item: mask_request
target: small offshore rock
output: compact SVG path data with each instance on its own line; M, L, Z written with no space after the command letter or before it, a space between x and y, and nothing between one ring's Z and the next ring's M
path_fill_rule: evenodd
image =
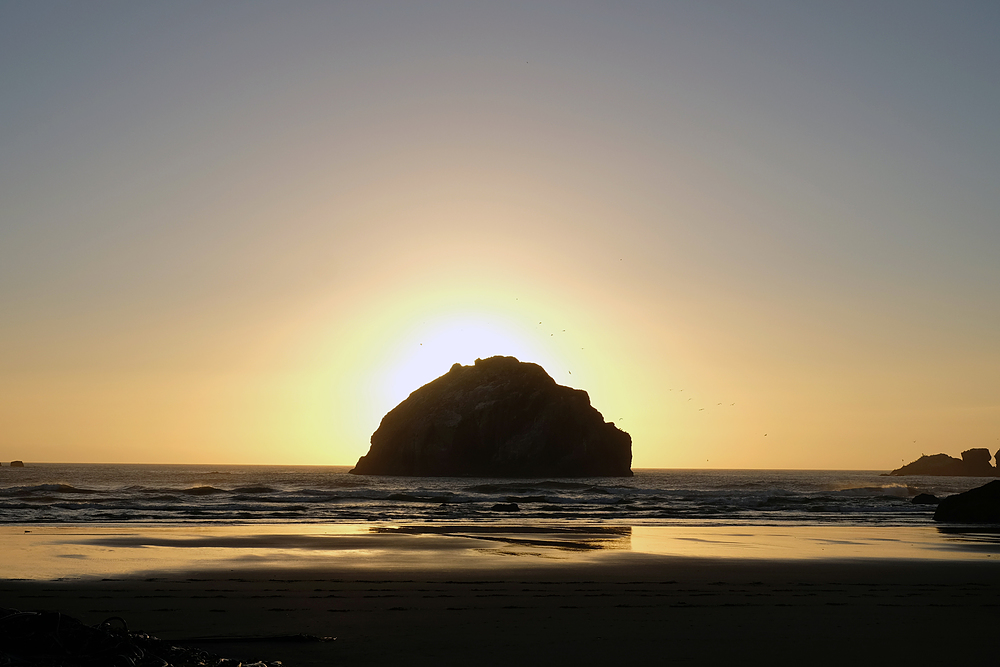
M23 461L17 460L11 462L10 467L25 467Z
M926 493L920 493L913 497L910 503L917 504L937 504L941 501L935 495Z
M931 476L968 476L995 477L1000 475L1000 469L990 464L991 456L987 448L974 448L962 452L960 459L942 453L933 455L923 455L918 459L889 473L892 476L922 475ZM996 453L1000 457L1000 450Z

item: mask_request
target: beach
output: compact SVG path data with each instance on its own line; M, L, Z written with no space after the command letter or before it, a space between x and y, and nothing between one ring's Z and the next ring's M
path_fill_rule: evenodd
M768 527L550 527L253 525L249 526L2 526L2 607L60 611L92 625L114 615L124 618L131 629L240 660L280 660L284 665L423 664L596 663L638 659L698 663L764 658L777 663L899 660L954 662L994 656L993 632L1000 617L1000 551L992 535L924 529L796 526ZM294 635L308 635L328 641L288 641Z

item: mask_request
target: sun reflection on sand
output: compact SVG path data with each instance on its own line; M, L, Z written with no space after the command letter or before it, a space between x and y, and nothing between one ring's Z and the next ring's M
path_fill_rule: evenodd
M809 560L850 561L860 560L967 561L1000 558L1000 542L994 534L952 533L931 527L765 526L761 527L619 526L416 525L410 526L275 524L246 526L68 526L64 525L2 526L0 532L5 547L0 553L0 569L6 579L74 579L170 572L307 567L317 569L454 570L499 567L541 566L546 562L601 564L605 559L638 558L797 561Z
M457 537L471 537L475 539L499 542L514 546L532 546L574 551L605 550L631 550L632 526L575 526L571 527L545 526L476 525L430 526L421 525L385 528L376 526L371 532L378 534L442 535Z

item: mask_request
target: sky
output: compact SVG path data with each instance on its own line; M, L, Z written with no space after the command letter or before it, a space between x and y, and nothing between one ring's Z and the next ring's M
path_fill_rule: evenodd
M0 460L140 463L354 464L383 415L413 390L459 364L503 353L541 364L559 383L587 390L596 409L633 436L633 467L891 469L925 454L1000 446L1000 5L994 2L282 2L0 2Z

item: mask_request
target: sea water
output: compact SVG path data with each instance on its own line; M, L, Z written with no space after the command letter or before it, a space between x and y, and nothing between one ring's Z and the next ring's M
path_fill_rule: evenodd
M914 505L910 500L920 492L943 496L985 484L989 478L923 477L886 477L879 471L637 469L631 478L514 479L351 476L348 466L147 465L29 464L24 468L0 467L0 523L193 523L234 524L263 523L364 523L400 524L461 522L554 524L669 525L846 525L909 526L930 524L934 505Z

